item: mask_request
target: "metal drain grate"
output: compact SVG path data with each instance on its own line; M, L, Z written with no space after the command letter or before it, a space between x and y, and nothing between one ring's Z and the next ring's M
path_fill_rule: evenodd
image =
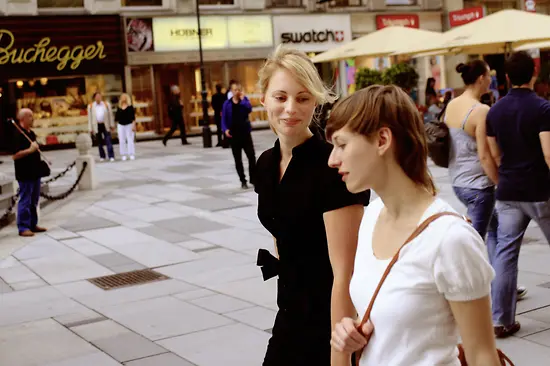
M170 279L168 277L150 269L145 269L143 270L139 270L100 277L88 279L88 281L105 290L108 290L137 285Z

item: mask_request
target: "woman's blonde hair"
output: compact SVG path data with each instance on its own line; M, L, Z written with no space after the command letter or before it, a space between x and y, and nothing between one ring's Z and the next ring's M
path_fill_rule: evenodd
M335 93L326 86L319 75L315 66L308 56L301 51L279 45L275 50L268 58L259 72L259 85L262 94L265 94L269 86L270 79L277 70L283 69L289 72L296 80L300 84L306 88L314 97L318 106L328 103L334 103L337 99Z
M125 97L127 105L130 106L132 105L132 101L130 96L126 93L122 93L119 98L119 101L118 106L121 107L122 107L122 101L124 97Z

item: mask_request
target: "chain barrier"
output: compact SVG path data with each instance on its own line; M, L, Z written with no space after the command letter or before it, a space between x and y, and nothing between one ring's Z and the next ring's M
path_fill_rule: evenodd
M45 193L40 192L40 196L49 200L54 201L61 200L65 198L71 194L76 188L80 181L86 169L88 164L87 162L83 162L82 170L81 171L75 182L69 190L61 194L55 196L49 195Z
M76 182L71 186L69 190L61 194L55 196L40 192L40 196L46 199L53 201L61 200L67 197L75 190L79 183L88 165L88 162L83 162L82 170L78 176ZM6 210L4 214L0 218L0 223L5 222L9 216L12 212L17 202L18 203L19 189L16 194L11 197L11 201L9 206ZM71 169L76 165L76 161L68 166L65 170L54 177L43 182L42 185L55 181L63 176Z
M46 180L41 183L41 185L44 185L52 182L62 177L76 165L76 160L68 166L67 167L66 169L55 176Z

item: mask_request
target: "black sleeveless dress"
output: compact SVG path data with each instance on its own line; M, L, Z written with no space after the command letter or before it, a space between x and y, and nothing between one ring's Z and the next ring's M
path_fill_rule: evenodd
M328 159L333 146L315 135L293 150L293 157L281 181L279 182L280 147L278 139L274 147L261 154L257 164L257 180L255 189L258 194L258 216L265 228L276 238L279 260L273 257L265 250L259 250L258 263L262 268L264 280L279 275L277 301L279 307L263 366L330 366L330 342L331 332L330 309L333 275L329 257L323 213L355 204L369 204L370 191L356 195L350 194L336 169L328 168Z

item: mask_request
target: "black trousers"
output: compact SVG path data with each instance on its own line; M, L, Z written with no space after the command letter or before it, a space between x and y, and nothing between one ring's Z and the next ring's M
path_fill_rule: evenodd
M222 120L221 114L215 114L214 119L215 117L215 121L217 128L217 143L219 146L223 146L226 142L226 137L222 130L221 124L221 120Z
M164 138L164 142L171 138L175 131L179 128L180 132L180 136L181 138L182 144L186 144L187 142L187 138L185 126L184 121L183 119L179 120L172 120L172 124L171 128Z
M235 162L236 169L240 179L241 183L247 183L246 177L244 172L244 168L242 160L242 151L244 150L248 160L249 168L249 174L250 182L254 185L256 163L254 146L250 132L241 136L234 136L230 139L231 147L233 155Z

